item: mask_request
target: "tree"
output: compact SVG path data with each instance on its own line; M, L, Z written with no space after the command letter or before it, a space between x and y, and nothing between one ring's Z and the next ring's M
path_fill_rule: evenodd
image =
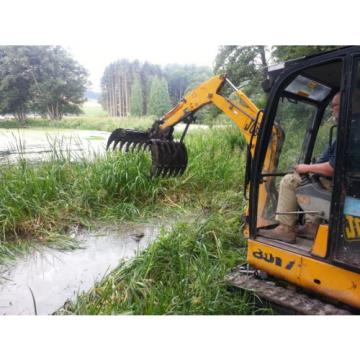
M12 114L18 121L23 122L26 120L26 114L31 110L33 96L31 92L31 88L33 81L31 76L28 71L29 63L29 55L32 50L30 46L2 46L0 49L0 113L3 115L8 114Z
M148 105L148 109L147 114L152 115L159 117L163 115L170 110L171 104L169 95L167 82L165 78L159 78L158 76L154 76L151 81L150 86Z
M138 77L137 75L132 85L131 91L130 106L130 111L131 115L136 116L140 116L142 115L143 107L143 93L139 75Z
M85 101L84 94L87 82L87 71L68 55L65 50L58 46L5 46L0 48L0 113L5 114L13 114L17 120L24 121L28 112L35 112L53 119L61 119L64 114L69 113L76 114L81 111L79 106Z
M160 65L156 65L146 62L142 65L141 70L141 81L143 93L143 114L148 114L148 105L150 90L152 79L155 76L162 77L163 75Z
M106 67L101 80L102 94L101 99L101 103L104 109L107 110L110 115L115 117L119 116L120 117L127 116L130 112L130 102L131 86L133 79L133 69L132 71L133 64L125 59L123 59L110 64Z
M246 82L245 91L251 97L253 97L261 92L261 82L266 72L266 68L268 65L266 54L270 49L264 46L221 46L215 60L214 72L219 74L226 73L234 84L238 86Z
M81 113L80 105L85 101L84 95L87 84L87 78L88 74L84 67L83 67L68 55L64 49L59 46L46 46L42 47L38 47L38 58L35 57L30 70L33 80L32 90L34 94L34 108L36 111L52 120L60 120L64 114L77 114Z
M212 76L212 72L210 68L202 66L188 65L171 64L164 67L164 75L168 81L169 93L172 104L174 106L180 101L186 92L198 85Z
M305 56L312 55L322 52L336 49L338 46L326 46L320 45L322 46L277 46L273 47L273 51L272 54L274 58L281 61L285 61L298 58Z

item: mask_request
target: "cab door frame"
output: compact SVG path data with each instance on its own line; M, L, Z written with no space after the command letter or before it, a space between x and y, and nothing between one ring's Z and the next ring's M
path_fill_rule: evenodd
M351 106L355 80L356 74L355 68L360 65L360 50L358 49L345 56L345 67L343 75L343 83L341 88L340 115L338 129L336 155L336 163L335 165L333 195L334 201L332 201L330 213L331 213L330 220L331 225L329 231L329 260L336 265L345 269L355 272L360 273L360 267L356 267L336 259L336 246L340 240L344 237L343 230L343 221L346 192L346 170L345 166L346 146L349 138L352 115L352 106Z
M258 199L258 190L260 181L262 181L261 172L267 147L269 142L279 100L282 92L297 74L306 68L318 65L332 61L342 61L342 74L340 88L342 94L341 99L341 108L339 118L340 127L338 131L339 145L336 152L337 159L340 159L343 154L346 137L346 133L344 129L348 124L349 114L349 100L352 76L352 64L353 62L351 54L353 50L348 48L321 55L296 62L287 70L280 74L271 91L260 128L253 161L251 169L250 196L249 203L249 219L250 239L255 239L257 232L256 226ZM339 220L341 205L345 199L339 197L341 191L341 185L343 175L344 165L342 161L337 161L335 168L334 193L333 200L331 204L331 212L330 223L335 225L329 230L329 247L326 255L329 259L329 253L333 254L334 248L334 241L339 234ZM358 47L357 54L360 53Z

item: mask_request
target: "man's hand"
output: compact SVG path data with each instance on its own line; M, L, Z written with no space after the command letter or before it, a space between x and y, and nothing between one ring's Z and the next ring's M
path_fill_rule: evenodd
M334 171L332 167L329 162L324 162L326 163L314 164L299 164L294 167L294 170L299 174L314 173L329 177L333 176Z
M310 165L304 164L299 164L295 166L294 169L297 173L301 174L305 174L310 172Z

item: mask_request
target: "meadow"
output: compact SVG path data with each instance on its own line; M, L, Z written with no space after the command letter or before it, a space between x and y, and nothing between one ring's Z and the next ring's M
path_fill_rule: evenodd
M156 217L163 219L184 218L176 223L171 230L164 231L156 242L131 262L123 264L89 292L80 296L60 313L67 314L246 314L254 311L250 301L244 296L228 291L223 277L235 266L245 261L246 247L241 231L241 218L244 202L242 191L245 156L245 143L238 129L232 126L227 128L200 130L189 133L186 139L189 161L188 168L182 177L150 179L149 172L151 164L150 154L146 152L127 153L111 152L90 160L71 161L69 154L58 150L51 160L33 165L24 160L2 167L1 178L0 228L1 234L0 261L6 261L26 251L27 247L45 245L68 249L77 246L66 235L73 226L95 227L99 224L111 224L127 221L140 222ZM153 120L148 118L107 119L89 116L82 118L64 119L56 126L66 128L112 130L118 126L145 129ZM28 120L28 126L45 128L38 119ZM194 214L191 221L188 214Z

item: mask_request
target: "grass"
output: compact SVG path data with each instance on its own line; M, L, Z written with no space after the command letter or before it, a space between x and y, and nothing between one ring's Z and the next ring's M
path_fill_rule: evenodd
M88 293L81 296L60 313L74 314L253 314L252 300L245 295L229 292L223 280L226 273L234 266L245 259L245 245L240 230L243 204L242 189L245 152L243 141L237 128L229 128L194 132L189 134L186 141L189 159L189 167L182 178L149 179L150 158L148 153L111 153L93 160L81 159L74 163L69 153L54 148L52 160L34 166L24 161L3 167L1 172L0 207L1 244L5 249L2 254L4 258L20 249L16 247L25 236L28 245L33 241L54 244L53 240L58 236L65 246L72 246L66 240L66 234L70 227L77 224L90 224L97 221L108 222L129 220L136 221L156 215L171 218L175 212L184 212L190 209L201 209L201 215L189 223L178 223L172 231L162 234L158 241L131 262L121 266Z
M237 264L245 259L245 243L239 235L240 221L239 213L241 201L238 194L234 193L225 199L216 199L217 208L208 216L197 218L191 223L178 223L172 231L162 234L156 243L143 252L130 263L124 264L110 274L106 279L99 283L90 291L80 296L59 313L64 314L145 314L149 315L170 314L186 314L190 315L205 314L254 314L253 300L247 295L229 291L224 282L224 276ZM258 313L269 313L265 308Z
M28 119L25 124L20 124L14 120L6 120L0 121L0 128L11 129L23 128L60 129L96 130L103 131L112 131L118 127L127 128L136 128L145 130L151 126L154 120L154 117L130 117L120 118L98 117L93 117L79 116L77 117L65 117L60 121L51 121L44 119Z
M235 188L240 191L242 172L242 155L239 149L233 151L234 139L239 135L234 128L229 136L229 131L221 130L205 132L197 131L187 137L190 162L189 168L182 178L158 179L149 179L150 157L148 153L130 153L125 156L116 152L108 153L106 157L96 157L93 161L83 158L74 163L69 152L54 147L52 160L34 165L22 160L15 164L10 164L1 168L0 209L0 221L1 241L26 236L45 236L42 231L65 231L74 223L97 219L110 221L117 220L133 220L153 214L154 210L162 212L178 207L187 206L199 206L208 207L213 194ZM233 156L228 157L229 151Z
M114 117L109 117L107 113L99 105L86 102L82 108L83 114L78 116L65 116L61 121L50 121L45 119L30 117L26 120L25 124L21 124L13 119L9 119L0 121L0 128L10 129L23 128L69 129L88 130L110 131L110 132L119 127L126 128L136 128L145 130L150 127L155 119L153 116L134 117L130 116L122 118Z

